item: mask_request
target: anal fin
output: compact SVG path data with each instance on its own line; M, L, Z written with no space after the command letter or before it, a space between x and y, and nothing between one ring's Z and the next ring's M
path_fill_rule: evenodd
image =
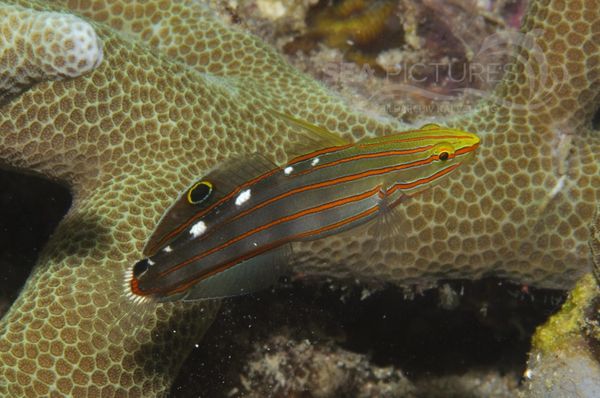
M291 245L287 244L281 247L251 258L196 284L181 296L176 297L177 300L189 301L230 297L256 292L267 288L276 284L280 278L290 269L289 264L291 260Z

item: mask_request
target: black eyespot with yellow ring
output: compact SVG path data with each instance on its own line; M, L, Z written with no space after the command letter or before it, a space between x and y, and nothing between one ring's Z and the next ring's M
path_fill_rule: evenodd
M205 201L211 196L213 189L213 184L208 181L200 181L193 185L188 191L187 196L187 200L189 204L196 205L200 204Z

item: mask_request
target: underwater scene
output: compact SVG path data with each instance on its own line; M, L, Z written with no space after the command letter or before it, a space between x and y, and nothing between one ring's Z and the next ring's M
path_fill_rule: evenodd
M600 0L0 0L0 397L287 397L326 398L349 397L469 398L492 397L600 397Z

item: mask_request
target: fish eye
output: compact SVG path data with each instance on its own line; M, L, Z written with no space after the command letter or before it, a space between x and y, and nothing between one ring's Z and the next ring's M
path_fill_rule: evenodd
M433 155L435 160L444 161L446 161L452 158L453 158L455 152L454 147L450 144L445 142L439 144L434 147L432 155Z
M145 259L138 261L133 267L133 276L137 279L149 268L150 264L148 260L149 259Z
M213 190L213 184L208 181L200 181L195 184L188 190L187 197L188 203L193 205L197 205L203 202L209 198Z

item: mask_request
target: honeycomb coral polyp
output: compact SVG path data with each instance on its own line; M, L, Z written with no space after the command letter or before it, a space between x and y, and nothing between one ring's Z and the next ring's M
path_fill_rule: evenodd
M149 1L70 1L13 0L0 2L0 10L33 19L43 10L56 12L65 6L91 20L104 48L104 63L96 68L97 59L84 62L93 70L75 78L51 80L70 75L61 61L42 62L2 40L0 70L4 92L40 79L47 81L0 102L0 158L4 164L65 181L73 191L73 205L46 246L39 262L14 304L0 322L0 364L0 396L148 396L164 394L183 359L211 323L219 303L161 305L142 311L123 295L123 272L142 257L142 247L163 213L183 189L225 158L258 152L281 164L287 159L287 149L298 140L298 132L266 111L270 108L296 116L352 139L391 133L406 127L389 118L364 115L319 83L296 71L259 39L217 19L212 12L195 0ZM539 87L547 101L529 108L529 77L522 74L532 56L523 56L497 89L498 103L487 102L444 123L481 134L482 144L475 162L461 170L459 176L402 205L396 214L404 232L402 239L386 242L386 250L379 250L378 236L347 234L294 247L298 273L404 284L435 282L441 278L476 278L493 275L536 286L568 287L591 266L589 227L600 193L600 137L588 128L598 104L597 90L600 84L600 8L595 0L533 0L522 31L542 31L537 40L550 69L570 71L560 88ZM566 127L572 138L561 152L557 131ZM564 176L564 187L547 199ZM55 36L56 45L62 48L64 37ZM8 68L6 59L24 68ZM13 24L25 26L18 17Z
M103 60L102 45L92 26L88 23L73 15L62 13L30 10L19 6L0 5L0 101L4 96L17 93L35 82L77 77L97 67Z

